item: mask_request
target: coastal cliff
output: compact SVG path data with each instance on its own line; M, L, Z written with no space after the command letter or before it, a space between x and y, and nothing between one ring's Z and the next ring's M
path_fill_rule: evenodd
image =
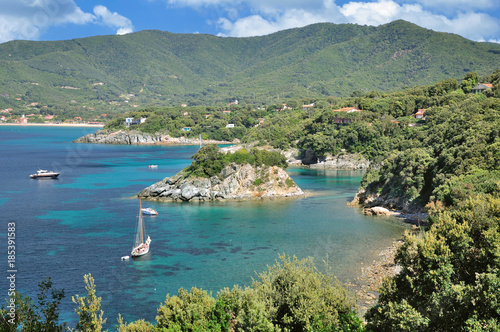
M86 135L73 141L75 143L87 143L110 144L115 144L128 145L132 144L145 145L161 144L168 145L196 145L200 144L199 139L193 139L182 137L178 138L172 137L167 134L161 134L157 133L153 134L136 131L133 130L127 131L122 130L118 131L100 130L95 133ZM227 144L232 142L209 140L204 140L203 144Z
M203 201L226 200L244 200L300 196L306 195L293 181L284 169L277 166L253 166L249 164L240 164L232 163L224 167L220 173L209 178L205 177L192 177L185 169L173 176L169 177L146 188L137 195L144 199L163 201Z

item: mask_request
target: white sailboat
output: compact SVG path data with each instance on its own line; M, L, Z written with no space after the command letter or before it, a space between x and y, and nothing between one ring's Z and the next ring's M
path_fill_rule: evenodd
M142 216L142 204L140 199L139 219L136 233L134 245L131 254L132 257L137 257L145 255L149 252L149 248L151 241L149 234L144 242L144 237L146 236L146 232L145 227Z

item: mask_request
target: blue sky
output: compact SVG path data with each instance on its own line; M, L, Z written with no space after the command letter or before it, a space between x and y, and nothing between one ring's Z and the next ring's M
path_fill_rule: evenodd
M206 33L220 36L243 37L263 35L286 29L303 26L319 22L366 24L376 26L399 19L403 19L433 30L454 33L475 41L487 41L500 43L500 0L294 0L91 0L0 0L0 43L15 39L34 40L60 40L99 35L124 34L147 29L155 29L177 33Z

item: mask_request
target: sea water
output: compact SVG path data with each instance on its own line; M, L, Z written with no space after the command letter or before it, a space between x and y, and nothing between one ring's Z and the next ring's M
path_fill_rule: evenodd
M353 198L363 174L357 171L324 171L295 168L288 168L289 174L300 187L310 193L309 197L265 201L233 202L177 203L143 202L143 207L152 207L159 212L159 216L144 216L146 228L152 239L150 253L138 259L121 260L122 256L130 255L139 211L139 201L134 197L141 189L174 174L191 163L190 157L197 151L198 146L128 146L71 143L76 138L96 130L89 128L0 126L0 219L0 250L7 252L8 224L15 223L15 289L35 299L40 281L50 277L54 288L65 290L66 296L61 305L61 319L74 326L78 318L70 298L76 294L86 296L83 275L90 273L94 279L107 322L106 326L113 331L119 312L128 322L142 318L154 322L156 311L168 294L175 295L179 288L189 289L194 286L210 291L215 296L218 290L235 285L247 286L283 253L301 258L312 256L319 267L326 258L336 275L343 283L354 279L361 269L361 264L367 264L404 232L405 226L393 219L364 216L359 209L348 207L346 203ZM40 168L62 172L56 180L35 180L28 177ZM12 269L6 257L3 263L5 278L0 278L0 298L7 298L9 286L8 271ZM148 168L153 163L159 168Z

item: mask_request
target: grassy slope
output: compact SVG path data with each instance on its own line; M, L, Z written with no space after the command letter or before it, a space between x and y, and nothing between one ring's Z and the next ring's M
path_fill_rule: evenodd
M467 71L475 71L482 75L493 71L500 61L500 45L488 43L476 43L455 35L434 32L403 21L398 21L379 27L351 25L317 24L301 28L286 30L265 36L248 38L222 38L209 35L179 34L157 31L143 31L123 36L99 36L65 41L47 42L14 41L0 45L0 92L14 95L18 93L23 100L17 102L18 106L34 101L51 104L65 104L72 100L82 102L119 100L120 96L131 93L136 95L141 106L150 104L177 105L183 102L214 104L218 102L225 103L233 99L239 99L245 102L269 102L271 97L289 98L312 97L330 95L345 96L356 90L393 90L408 86L427 84L449 77L462 78ZM0 100L0 107L13 104L13 100ZM74 86L80 90L64 89L60 86ZM97 82L105 82L103 86L92 86Z

